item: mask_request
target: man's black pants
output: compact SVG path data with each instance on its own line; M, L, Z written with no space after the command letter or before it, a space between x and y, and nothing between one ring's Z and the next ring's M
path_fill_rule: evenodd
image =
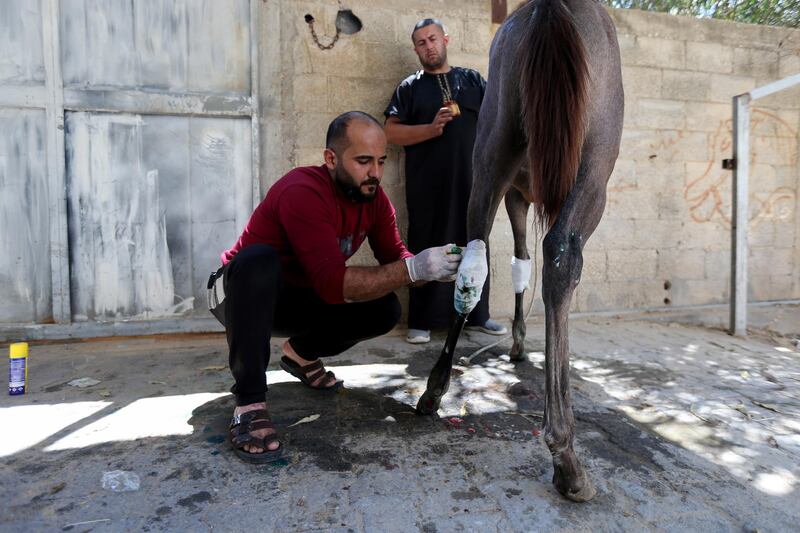
M246 405L265 401L267 386L265 373L270 357L270 340L273 333L289 337L289 343L298 355L307 360L336 355L362 341L385 334L393 328L399 319L401 310L397 297L393 292L372 301L342 304L329 304L324 302L313 289L293 286L283 283L278 253L269 245L251 245L241 251L209 280L209 289L213 287L214 279L222 276L224 298L222 303L210 302L211 311L226 328L229 351L229 365L236 383L231 390L235 395L237 405Z

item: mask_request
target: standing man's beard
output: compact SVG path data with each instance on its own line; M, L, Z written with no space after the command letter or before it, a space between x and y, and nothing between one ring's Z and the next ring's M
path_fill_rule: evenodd
M373 201L377 195L377 187L379 187L379 181L375 178L370 178L364 181L361 185L357 185L354 178L341 166L337 165L334 172L334 181L339 188L348 199L357 203L369 203ZM376 185L376 191L370 195L364 194L361 190L362 185Z
M425 69L431 70L435 70L439 68L446 62L447 58L447 51L444 47L439 55L438 53L438 60L433 63L429 62L426 56L420 57L420 62Z

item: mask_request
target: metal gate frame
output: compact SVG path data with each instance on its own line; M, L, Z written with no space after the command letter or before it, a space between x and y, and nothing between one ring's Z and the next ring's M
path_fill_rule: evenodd
M67 206L65 140L65 112L70 111L211 117L251 117L251 163L253 208L260 200L259 90L259 0L250 0L250 96L205 95L190 92L144 91L117 89L64 89L61 68L59 0L40 0L42 19L43 55L45 75L45 86L0 86L0 107L44 110L46 115L45 133L46 137L48 202L50 217L50 252L52 287L52 316L55 323L74 326L71 314ZM111 323L81 328L108 334L118 329ZM175 330L175 323L187 322L193 319L166 320L164 329ZM154 333L162 328L152 326L160 321L148 321L143 328Z
M732 336L747 336L747 287L748 283L747 266L748 243L747 239L748 227L748 205L750 102L800 84L800 74L796 74L734 97L732 102L733 112L733 130L732 159L723 162L724 168L733 170L732 203L732 223L730 316L729 331Z

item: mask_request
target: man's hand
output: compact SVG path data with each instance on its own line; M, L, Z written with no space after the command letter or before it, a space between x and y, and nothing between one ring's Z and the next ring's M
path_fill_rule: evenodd
M462 257L460 248L453 244L449 244L444 246L428 248L424 250L415 256L405 260L409 276L412 282L423 280L426 281L453 281Z
M435 136L442 136L444 128L446 124L453 120L454 116L450 108L448 107L442 107L436 114L431 124L434 130Z

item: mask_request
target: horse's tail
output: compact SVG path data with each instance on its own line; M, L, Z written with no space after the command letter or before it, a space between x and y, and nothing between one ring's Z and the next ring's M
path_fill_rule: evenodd
M521 96L525 131L527 136L530 179L530 195L540 221L548 227L554 223L576 179L584 136L589 75L585 49L571 13L561 0L538 0L520 43Z

